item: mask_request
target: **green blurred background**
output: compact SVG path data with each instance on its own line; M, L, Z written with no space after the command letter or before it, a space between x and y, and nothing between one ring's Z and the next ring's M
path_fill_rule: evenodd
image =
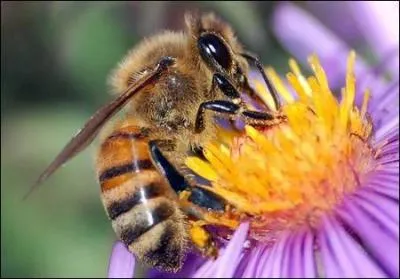
M214 11L230 22L248 49L259 54L264 62L286 70L287 55L271 35L269 21L274 2L207 2L2 2L1 11L1 277L106 277L109 254L115 237L99 198L99 187L96 183L93 165L95 144L78 156L53 176L27 202L21 202L21 198L31 184L83 123L98 107L110 99L106 79L111 70L133 45L143 37L164 29L180 30L183 26L183 13L188 10Z

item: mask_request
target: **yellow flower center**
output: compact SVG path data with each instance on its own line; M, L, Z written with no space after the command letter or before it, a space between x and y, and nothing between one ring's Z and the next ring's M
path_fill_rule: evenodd
M287 117L287 121L273 127L256 127L246 126L243 133L230 133L221 129L219 140L206 144L204 152L207 162L195 157L189 157L186 162L187 166L200 175L210 180L213 185L204 187L222 196L240 213L250 216L252 237L259 240L272 241L283 231L305 225L314 227L318 226L321 214L328 212L341 202L344 196L354 191L366 178L366 174L376 167L374 158L378 153L369 146L373 126L366 115L369 92L365 92L363 105L360 110L354 105L355 89L355 78L353 72L355 60L355 53L351 52L348 59L346 82L340 103L330 90L326 76L316 56L311 56L309 62L315 75L305 78L294 60L289 61L291 71L287 75L287 80L299 98L293 96L273 69L267 69L267 74L286 103L280 109L279 113ZM272 106L272 101L267 91L257 85L258 91L267 103Z

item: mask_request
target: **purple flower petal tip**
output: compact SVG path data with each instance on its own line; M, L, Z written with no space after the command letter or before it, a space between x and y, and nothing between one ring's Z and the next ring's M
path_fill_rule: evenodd
M210 260L205 263L193 276L195 278L203 278L207 277L220 278L229 278L233 276L239 264L243 246L247 238L249 227L249 223L242 223L236 231L226 247L223 251L220 251L220 255L217 260Z
M116 241L113 246L112 251L110 258L108 270L108 278L133 278L135 266L135 259L133 255L126 247L122 242Z

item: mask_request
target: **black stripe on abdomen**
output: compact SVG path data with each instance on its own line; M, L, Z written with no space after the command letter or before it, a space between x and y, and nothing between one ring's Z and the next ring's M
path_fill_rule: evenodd
M173 271L180 267L184 258L185 253L183 251L185 246L183 242L177 241L177 234L181 234L181 232L177 230L169 224L164 229L157 244L152 250L146 251L144 257L150 260L156 266L168 271ZM179 236L182 237L182 235Z
M140 170L149 169L153 168L153 164L150 159L146 159L142 160L137 160L133 162L118 166L112 167L104 171L100 174L99 179L100 182L104 182L104 181L127 173L134 172Z
M130 195L126 198L122 200L116 201L110 204L107 208L109 216L112 220L116 218L123 213L127 212L132 208L141 203L145 200L154 198L162 195L164 192L163 186L158 183L151 183L141 187L134 193Z
M151 218L144 219L143 223L136 223L134 226L130 227L129 226L122 231L120 235L121 240L127 245L129 245L135 241L139 237L154 227L158 224L168 219L174 212L174 207L170 204L163 202L154 209L152 210L149 209L149 215Z

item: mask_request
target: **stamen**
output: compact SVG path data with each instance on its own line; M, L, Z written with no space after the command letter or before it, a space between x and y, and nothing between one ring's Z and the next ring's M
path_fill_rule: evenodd
M370 91L371 90L367 89L364 96L361 110L361 118L364 119L365 119L366 114L367 110L368 102L370 98Z
M283 82L273 68L268 67L266 70L267 75L275 86L277 90L283 98L286 103L291 103L295 100L294 99L291 93L288 91Z

